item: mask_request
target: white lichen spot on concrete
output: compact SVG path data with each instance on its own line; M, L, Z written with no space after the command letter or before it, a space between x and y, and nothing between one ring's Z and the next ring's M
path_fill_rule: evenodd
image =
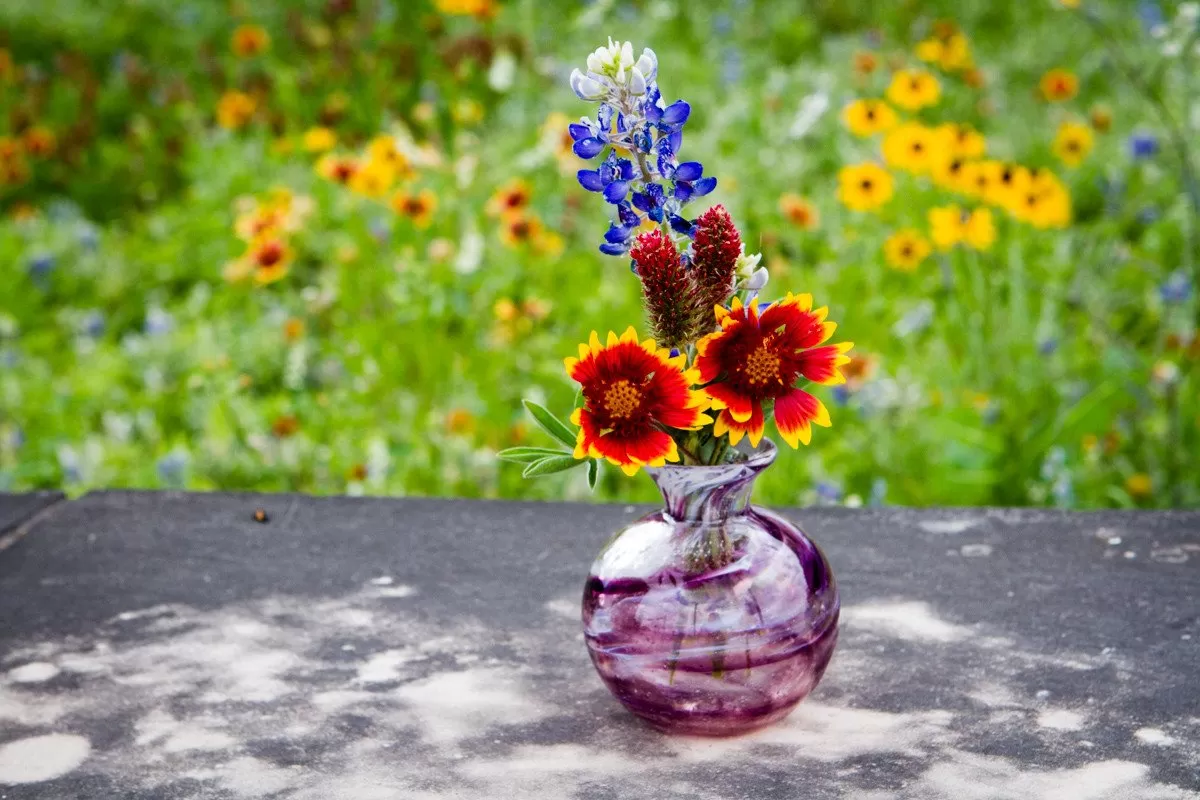
M923 530L929 533L949 535L959 534L974 527L978 524L977 520L966 518L942 520L923 520L918 522L918 526Z
M1175 744L1176 740L1161 729L1146 727L1135 731L1134 736L1137 740L1145 744L1166 747Z
M49 734L12 741L0 747L0 785L17 785L43 782L61 777L77 769L87 758L91 750L89 741L81 736L66 734Z
M947 642L960 641L971 636L970 629L939 619L927 603L916 601L899 601L895 602L877 602L855 605L843 609L843 618L850 626L868 629L876 633L892 636L901 639Z
M46 682L57 676L60 672L59 668L53 664L46 662L33 662L10 670L7 674L7 679L14 683L23 684L29 684Z
M1078 731L1085 725L1085 717L1078 712L1062 709L1048 709L1038 714L1037 721L1038 726L1047 729L1063 731Z

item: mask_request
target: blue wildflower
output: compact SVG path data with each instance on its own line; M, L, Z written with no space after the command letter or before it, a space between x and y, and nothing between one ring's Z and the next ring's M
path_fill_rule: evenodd
M818 498L827 503L837 503L841 501L843 494L842 489L834 483L827 481L818 481L815 488Z
M633 164L630 160L619 158L613 150L597 170L579 170L577 174L580 185L589 191L602 193L609 203L618 204L626 198L635 175Z
M584 189L601 194L618 209L618 220L609 225L599 250L608 255L623 255L630 249L633 232L647 219L659 224L668 223L674 233L686 237L694 234L694 222L683 215L683 207L690 201L713 192L717 184L716 177L706 176L699 161L679 162L678 155L683 139L683 129L691 116L691 106L683 99L664 106L657 82L657 57L648 49L635 62L631 44L609 41L608 46L599 48L587 58L588 72L572 71L571 87L581 99L598 103L596 122L586 117L568 126L575 154L589 160L612 148L598 168L580 170L576 176ZM618 151L637 153L637 161L617 156Z
M87 312L84 316L79 325L79 330L83 335L93 339L98 338L102 335L105 329L105 322L103 314L99 311L94 309Z
M187 465L187 454L180 451L174 450L159 459L156 465L156 470L160 480L164 485L173 486L182 485L184 472Z
M1158 3L1153 0L1139 0L1137 10L1137 14L1143 26L1146 31L1156 35L1162 30L1166 23L1165 17L1161 7Z
M146 314L144 325L144 334L151 336L157 336L164 335L171 332L174 327L174 319L171 314L159 308L151 308Z
M1187 302L1192 292L1192 279L1181 269L1173 272L1159 288L1160 297L1164 303L1172 304L1181 304Z
M29 259L28 266L28 271L31 278L36 282L43 283L55 264L55 259L53 255L43 253L34 256Z
M1051 355L1058 350L1058 340L1052 337L1051 337L1040 340L1038 344L1038 351L1040 355L1045 356Z
M1159 141L1153 134L1145 132L1133 133L1129 140L1130 151L1133 158L1139 160L1152 158L1158 154L1159 150Z

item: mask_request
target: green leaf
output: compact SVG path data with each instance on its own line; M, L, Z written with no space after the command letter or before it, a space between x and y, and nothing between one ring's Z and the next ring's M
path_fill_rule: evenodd
M576 444L576 435L574 431L545 408L529 400L523 400L524 405L537 424L546 432L565 445L573 449Z
M556 455L532 462L523 470L523 477L530 478L564 471L584 464L586 460L580 460L568 455Z
M588 459L588 482L590 490L594 490L596 486L598 478L598 471L599 463L597 459Z
M527 463L551 456L571 455L563 450L538 447L526 447L522 446L509 448L498 452L497 456L501 459L521 463Z

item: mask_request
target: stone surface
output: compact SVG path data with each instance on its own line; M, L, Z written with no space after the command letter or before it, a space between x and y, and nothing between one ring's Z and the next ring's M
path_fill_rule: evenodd
M6 542L12 539L19 527L40 512L62 501L63 495L58 492L42 492L18 495L0 492L0 550L4 547Z
M60 505L0 556L0 795L6 800L71 797L483 800L821 798L1176 800L1200 795L1200 513L1064 513L1002 510L806 509L786 512L823 546L841 583L843 633L825 681L784 723L732 741L669 738L645 728L610 698L591 669L579 632L579 600L588 565L610 532L646 510L632 507L420 500L319 499L279 496L105 492Z

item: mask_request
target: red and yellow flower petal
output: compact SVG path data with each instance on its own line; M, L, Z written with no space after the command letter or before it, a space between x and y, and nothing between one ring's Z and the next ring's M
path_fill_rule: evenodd
M714 423L713 435L718 437L728 433L730 445L737 445L745 435L749 435L750 442L753 447L757 447L763 437L765 426L765 418L761 407L756 407L753 414L749 420L742 422L735 420L728 410L721 411Z
M748 397L740 394L726 383L717 383L707 386L704 390L711 400L711 406L714 410L719 409L727 409L732 419L739 422L744 422L751 419L757 407L761 413L761 406Z
M815 424L824 427L829 427L831 423L828 411L821 401L803 390L795 389L790 393L776 399L774 412L776 424L781 436L791 447L797 448L801 442L806 445L811 442L811 425Z
M838 367L850 362L850 358L844 354L854 347L852 341L837 344L820 347L802 352L796 358L800 373L809 380L822 385L836 385L845 383L845 379Z

